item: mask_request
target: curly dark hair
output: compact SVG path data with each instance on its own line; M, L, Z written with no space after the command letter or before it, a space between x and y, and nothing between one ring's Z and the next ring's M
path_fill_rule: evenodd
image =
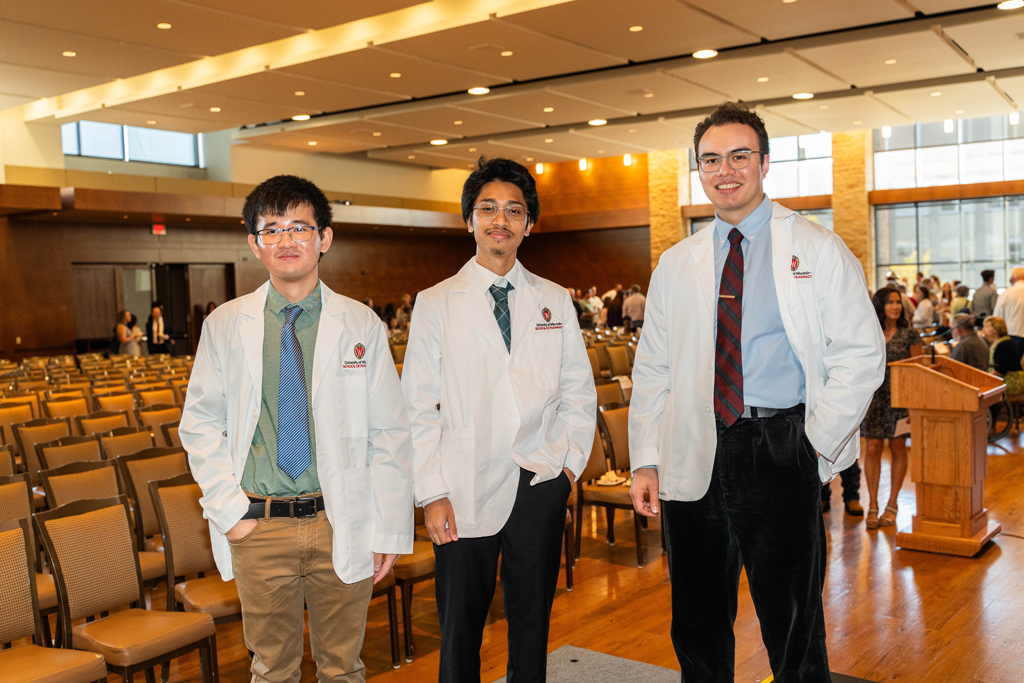
M247 197L243 209L243 218L249 234L255 235L258 229L259 220L261 216L275 215L280 216L292 209L304 205L311 206L316 226L321 229L330 227L332 219L332 210L329 202L323 192L312 182L303 178L291 175L280 175L268 179L259 184Z
M482 155L478 161L478 167L470 175L464 184L461 203L463 218L468 224L477 200L484 186L491 182L500 181L516 185L522 192L526 204L528 225L534 225L539 218L540 206L535 180L526 167L510 159L497 157L488 159Z
M713 126L720 126L730 124L740 124L750 126L757 135L762 157L769 155L769 138L764 122L759 115L752 111L744 104L728 102L719 107L696 126L693 142L694 154L699 157L699 143L706 131Z
M885 308L890 298L891 294L896 293L900 298L901 309L902 307L902 296L899 291L891 287L887 286L876 291L872 297L872 303L880 325L884 330L887 316L886 317ZM905 315L901 315L896 321L897 328L908 327L908 323Z

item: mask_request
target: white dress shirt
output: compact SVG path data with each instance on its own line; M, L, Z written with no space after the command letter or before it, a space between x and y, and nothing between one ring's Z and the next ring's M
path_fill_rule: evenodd
M993 313L993 317L1000 317L1005 320L1008 332L1010 336L1024 337L1024 279L1016 282L1008 288L998 297Z

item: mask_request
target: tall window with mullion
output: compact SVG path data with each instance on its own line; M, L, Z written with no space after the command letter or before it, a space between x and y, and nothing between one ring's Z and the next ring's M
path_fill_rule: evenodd
M187 166L201 166L198 146L200 142L197 136L189 133L88 121L79 121L61 125L62 148L65 155Z

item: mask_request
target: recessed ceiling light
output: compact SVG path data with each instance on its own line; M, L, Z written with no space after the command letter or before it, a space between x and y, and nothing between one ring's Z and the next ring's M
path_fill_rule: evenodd
M408 155L407 159L412 160L416 158L415 155Z
M156 120L148 120L146 121L147 125L154 125L157 123Z
M607 124L607 120L603 119L593 119L589 121L588 120L588 124L592 126L602 126Z
M551 138L546 138L545 141L545 143L552 143L555 141Z
M292 120L297 121L305 121L310 119L310 115L306 114L300 114L292 117Z
M167 30L172 28L172 25L170 23L162 22L157 24L157 29Z
M761 83L768 82L770 78L766 77L759 77L758 79L757 77L757 82Z
M469 151L472 152L476 152L477 150L477 148L469 148L468 152Z
M526 157L526 161L530 162L534 161L534 158L532 157Z
M448 140L444 139L435 139L430 141L430 144L436 146L442 146L448 144Z
M371 136L378 137L382 136L382 132L377 131L373 131Z
M485 87L472 87L467 92L472 95L483 95L489 93L489 88Z
M513 51L509 50L505 50L499 54L503 57L508 57L513 56Z
M629 28L630 33L631 32L639 32L643 30L643 27L639 25L634 25Z
M586 171L587 169L587 159L585 158L581 158L578 163L578 166L581 171Z
M829 105L825 104L827 105L820 105L819 108L821 110L825 110L829 109Z
M393 72L389 74L391 78L401 78L402 74L398 72Z
M66 57L74 57L78 54L77 53L73 51L65 51L61 53L63 54L62 55Z
M654 97L654 93L650 92L644 94L644 97L649 99Z
M718 52L716 50L707 49L703 50L699 50L691 54L693 57L699 59L708 59L717 56Z
M638 130L634 128L632 128L627 130L628 133L634 133Z
M602 154L606 151L603 149L599 149L598 152L600 154Z
M942 93L939 91L935 91L931 93L930 92L931 97L936 97L941 96Z
M535 170L537 174L543 174L544 170L544 166L543 163L540 163L536 164Z
M554 111L554 108L552 107L544 107L543 110L543 112L548 113L550 113Z
M798 0L782 0L784 4L791 4L796 2Z
M997 8L1001 10L1010 10L1019 8L1024 7L1024 0L1005 0L997 4Z
M300 90L301 91L295 91L294 94L296 96L303 96L306 94L305 92Z
M314 141L309 141L308 144L310 146L316 146L318 142Z
M795 99L804 100L811 99L814 97L813 93L808 93L802 92L800 93L795 93L792 97Z
M455 120L453 123L453 125L463 125L463 121L461 120Z
M884 61L884 64L888 65L892 65L897 63L897 59L888 59Z
M964 112L964 110L962 109L958 109L953 113L958 114L963 114Z
M863 122L859 120L855 120L857 121L853 121L853 125L861 125Z
M216 113L221 112L221 108L219 107L210 107L209 111L213 113Z

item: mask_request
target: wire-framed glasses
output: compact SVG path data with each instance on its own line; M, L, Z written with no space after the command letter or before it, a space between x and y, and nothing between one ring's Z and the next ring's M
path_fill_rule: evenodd
M762 152L754 150L736 150L729 153L725 158L728 165L732 169L737 170L748 167L753 154L763 154ZM721 167L723 157L719 155L707 154L701 156L698 160L700 170L707 173L717 172Z
M525 208L515 205L510 205L503 207L488 204L484 204L473 208L479 214L478 215L491 221L496 218L500 210L503 210L506 218L509 222L516 223L522 222L526 220L528 213Z
M303 242L311 240L319 228L306 225L301 225L288 228L273 228L260 230L256 233L259 237L262 243L266 245L273 245L281 242L285 233L289 233L294 242Z

